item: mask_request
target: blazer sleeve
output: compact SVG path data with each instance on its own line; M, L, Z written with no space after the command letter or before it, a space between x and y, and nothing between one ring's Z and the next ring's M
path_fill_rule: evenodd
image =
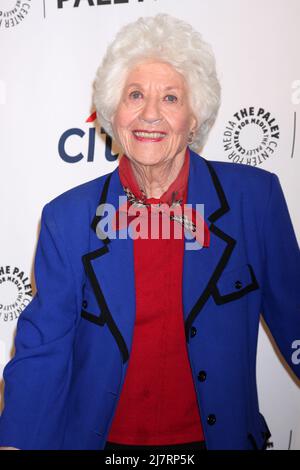
M265 256L262 301L262 314L286 362L300 379L300 252L288 209L278 177L272 173L271 189L263 226L264 250Z
M5 384L4 395L4 409L0 419L0 446L10 446L22 449L59 449L62 443L72 368L72 349L76 320L76 294L74 278L65 245L59 233L59 229L53 217L51 202L42 209L41 226L34 263L37 292L31 301L19 316L15 340L15 355L5 367L3 375Z

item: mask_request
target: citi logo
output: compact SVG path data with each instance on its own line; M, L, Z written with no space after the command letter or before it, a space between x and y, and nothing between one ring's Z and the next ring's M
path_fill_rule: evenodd
M88 124L92 125L86 129L76 128L76 127L68 129L63 133L59 139L58 146L58 152L61 159L67 163L76 163L85 160L88 162L93 162L95 157L96 137L96 128L94 124L96 120L96 112L94 112L84 121ZM101 126L100 133L105 137L105 159L110 162L117 160L119 154L111 152L113 144L112 139Z
M88 6L100 6L104 5L121 4L126 4L135 2L142 2L145 0L82 0L57 0L57 8L61 9L64 8L65 4L67 4L72 7L78 7L82 4L83 4L87 5L87 1L88 2Z

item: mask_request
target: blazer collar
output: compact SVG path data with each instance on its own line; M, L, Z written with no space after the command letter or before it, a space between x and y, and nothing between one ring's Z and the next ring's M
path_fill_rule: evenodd
M187 204L204 204L205 218L208 222L214 223L230 209L224 192L221 184L212 165L205 159L191 150L190 151L190 161L188 183L188 187ZM126 196L122 186L117 167L113 172L108 175L103 187L99 200L98 207L106 202L117 208L119 201L119 196ZM101 218L101 214L96 212L91 223L92 230L96 233L96 227ZM105 243L110 243L107 239Z
M82 257L86 273L90 280L102 316L100 325L107 324L116 340L121 352L124 364L128 359L132 340L135 316L135 302L133 248L133 241L129 236L125 239L104 237L100 240L96 233L99 222L104 213L104 203L110 203L117 209L119 205L119 196L125 196L117 168L108 175L103 186L98 204L102 209L98 209L91 223L91 228L95 235L91 239L91 250ZM183 311L185 323L186 338L189 342L189 333L194 320L201 311L209 298L213 293L215 285L227 263L235 246L235 240L219 228L214 223L230 210L227 199L218 176L212 164L192 151L190 153L187 204L204 204L204 217L209 227L210 233L210 247L194 250L185 249L183 269Z

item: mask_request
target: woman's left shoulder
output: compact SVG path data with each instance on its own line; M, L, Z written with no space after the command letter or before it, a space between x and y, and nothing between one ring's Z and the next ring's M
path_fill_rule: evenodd
M272 190L274 179L279 183L277 176L273 173L264 169L244 164L235 163L220 161L208 161L208 165L210 165L218 180L221 188L227 199L231 201L235 199L243 197L253 206L263 207L265 203L269 200Z
M206 160L208 164L212 166L220 175L236 177L241 177L245 179L249 178L250 179L256 178L265 180L272 178L272 172L259 167L255 167L247 164L230 162L226 161L211 160Z
M221 161L216 160L212 161L207 160L207 162L213 169L221 183L236 189L240 187L245 189L247 187L255 189L260 188L268 189L271 185L274 174L271 172L265 169L244 164Z

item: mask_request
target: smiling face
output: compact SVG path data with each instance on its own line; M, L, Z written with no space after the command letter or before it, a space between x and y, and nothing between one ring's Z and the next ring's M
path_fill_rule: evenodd
M196 128L196 120L189 105L187 85L183 76L167 63L148 60L134 67L128 74L119 104L112 120L114 134L126 155L137 163L144 165L157 165L172 159L179 154L184 155L190 132Z

